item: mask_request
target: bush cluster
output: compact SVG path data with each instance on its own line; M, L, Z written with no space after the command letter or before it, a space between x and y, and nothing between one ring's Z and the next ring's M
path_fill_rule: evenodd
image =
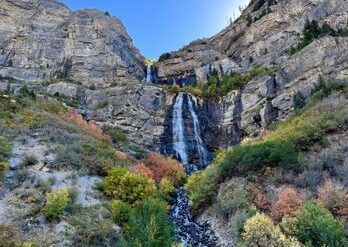
M43 209L45 215L47 219L53 220L57 219L63 212L68 205L70 201L68 188L64 188L57 191L47 193L46 199L46 203Z
M156 189L154 181L146 176L141 174L137 174L129 172L126 168L117 167L110 170L107 176L103 181L103 188L106 194L114 198L125 202L131 205L137 204L143 200L154 196Z
M326 23L324 23L320 26L317 21L313 20L312 22L307 23L303 31L303 36L299 43L294 47L293 47L289 50L289 54L292 55L301 50L315 40L320 38L326 35L329 35L334 37L343 36L347 36L348 34L348 29L341 29L337 30L337 31L333 29Z
M115 168L110 171L108 175L103 181L103 186L105 193L114 199L111 204L113 220L122 227L124 232L119 244L121 246L142 246L146 247L159 246L171 246L175 240L174 233L174 228L167 215L169 207L165 200L156 193L155 181L147 175L139 173L133 173L124 168ZM160 191L166 194L172 193L174 188L169 178L165 177L159 183Z
M308 246L318 247L325 246L336 247L340 247L347 246L347 241L345 237L344 228L341 222L333 217L331 213L321 205L314 202L307 202L302 208L297 217L297 231L296 235L300 241Z
M240 73L232 72L229 74L219 75L218 70L213 70L208 79L207 83L203 82L199 82L194 86L190 86L182 89L197 97L204 98L214 98L224 96L230 92L234 90L239 90L243 86L252 80L256 78L268 75L273 75L277 69L273 67L271 68L265 68L258 66L254 66L249 72L244 74Z

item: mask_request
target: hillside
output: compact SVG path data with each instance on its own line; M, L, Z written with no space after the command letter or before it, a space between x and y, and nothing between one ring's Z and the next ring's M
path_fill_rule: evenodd
M74 11L55 0L0 0L0 246L23 247L50 246L141 246L145 247L202 246L284 247L289 246L323 247L346 247L348 232L348 162L348 90L348 3L344 0L252 0L237 20L213 37L194 41L177 51L165 53L155 62L147 60L134 45L122 22L108 13L93 9Z

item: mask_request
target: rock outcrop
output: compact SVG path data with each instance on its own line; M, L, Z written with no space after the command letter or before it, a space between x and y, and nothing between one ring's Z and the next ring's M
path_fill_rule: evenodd
M348 75L348 38L325 36L318 39L294 55L289 55L288 49L298 43L306 23L315 20L322 24L326 22L334 29L345 28L348 20L348 3L343 0L291 0L273 1L253 0L239 19L216 35L210 38L195 41L176 52L166 54L155 66L157 83L170 84L175 83L187 85L196 80L206 80L211 71L216 70L220 73L245 72L256 64L265 67L275 67L277 71L274 76L266 76L254 79L238 91L233 91L220 99L212 100L197 99L197 110L201 125L203 138L210 151L236 144L245 136L253 136L259 134L265 126L276 120L284 120L293 110L293 96L300 91L306 98L322 76L324 80L345 79ZM27 82L36 89L37 82L49 82L48 87L43 83L39 83L50 95L58 94L76 99L86 119L99 123L117 126L126 133L131 141L148 149L158 151L163 145L163 137L170 138L170 113L174 95L162 88L140 82L145 76L144 58L134 46L120 20L97 10L84 10L72 12L64 5L53 0L1 0L0 29L0 76L10 77ZM9 88L16 89L13 85L9 87L5 84L0 84L3 91Z
M348 14L348 3L343 0L312 0L300 1L296 0L270 1L255 0L251 2L241 17L228 27L211 38L195 41L176 52L166 54L157 65L158 76L164 81L168 78L180 78L180 80L188 76L194 76L199 80L206 80L210 72L215 68L219 73L244 72L256 65L268 68L272 67L277 69L276 75L258 78L248 83L239 93L235 91L217 101L206 101L201 103L203 109L202 116L203 126L207 142L212 142L212 146L228 146L237 142L241 137L257 135L265 126L273 121L285 119L294 109L293 99L295 94L300 92L307 98L321 77L325 80L347 79L348 53L348 37L337 37L325 36L316 40L302 50L290 56L288 50L299 42L306 23L316 20L319 24L327 23L335 30L347 28ZM214 136L220 136L215 141Z
M103 88L133 79L144 79L144 59L138 50L133 46L132 41L120 20L97 10L83 10L75 12L70 11L65 5L53 0L0 0L0 75L27 81L47 81L57 79L69 79L89 87Z

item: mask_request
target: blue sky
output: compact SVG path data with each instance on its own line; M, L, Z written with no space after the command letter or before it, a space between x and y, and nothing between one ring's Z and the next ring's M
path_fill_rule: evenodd
M198 38L209 37L215 34L228 25L230 17L237 16L239 12L238 5L246 5L249 0L151 0L147 1L143 0L60 0L74 10L85 8L95 8L106 11L122 20L137 47L141 50L142 54L151 59L156 58L163 53L176 50L190 42Z

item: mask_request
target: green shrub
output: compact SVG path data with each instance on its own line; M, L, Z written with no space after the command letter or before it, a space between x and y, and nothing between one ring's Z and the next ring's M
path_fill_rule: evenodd
M252 80L256 78L268 75L272 75L278 70L274 67L270 68L265 68L258 66L254 66L249 72L244 74L240 73L232 72L229 75L227 74L220 76L217 70L213 70L208 79L208 83L201 82L197 82L196 86L190 86L183 89L183 90L188 92L197 97L204 98L214 98L223 96L234 90L239 90L243 86Z
M334 84L322 86L314 93L306 106L291 117L286 121L274 126L271 132L233 147L233 149L222 151L214 161L214 165L210 166L205 170L192 175L188 179L186 186L189 196L192 209L196 211L203 208L209 204L215 195L218 186L224 179L233 175L248 176L265 170L268 168L274 168L297 173L303 170L306 164L301 160L301 152L308 150L316 144L320 144L325 145L325 133L331 130L335 130L344 126L348 123L348 108L344 106L348 104L346 97L336 91L343 92L347 86L344 84ZM307 174L306 179L315 174L315 185L318 179L317 173Z
M111 136L112 142L115 144L129 145L129 141L125 133L118 128L117 127L105 126L103 128L104 133Z
M162 179L159 184L159 190L163 195L168 196L173 196L175 193L175 188L173 184L169 179L165 177L165 178Z
M175 94L176 94L180 92L180 90L181 90L179 85L172 85L171 87L170 85L169 92Z
M5 177L7 172L9 168L9 164L6 162L0 162L0 181Z
M188 178L188 182L186 183L185 187L189 195L191 210L198 212L208 205L210 204L212 198L216 193L218 184L220 177L219 171L216 169L215 165L211 165L203 171L195 173Z
M347 36L347 30L339 29L341 30L336 31L330 27L327 23L323 23L320 27L317 21L313 20L312 22L306 24L306 25L303 31L303 36L298 44L289 50L289 54L292 55L301 50L308 45L313 42L313 41L326 35L329 35L334 37L341 36Z
M1 136L0 137L0 161L5 161L10 157L12 146L8 140L5 137Z
M297 92L295 95L293 101L295 111L296 110L302 109L304 107L306 102L305 103L305 98L303 94L301 92Z
M164 201L157 199L149 199L142 202L134 208L134 212L131 217L128 225L128 229L125 233L120 243L120 246L125 247L141 246L144 247L171 247L175 240L174 227L167 217L169 207Z
M347 242L345 235L343 224L339 220L335 219L331 213L321 205L314 202L307 202L303 207L297 216L297 236L300 241L305 244L309 246L318 247L324 246L337 247L342 247L346 246Z
M241 175L245 175L252 171L259 171L266 167L281 167L287 169L297 168L298 164L297 153L294 145L288 142L282 141L267 141L261 143L241 145L236 147L227 153L226 158L221 162L219 167L222 171L222 173L225 177L230 176L233 174Z
M113 200L112 203L112 216L115 223L121 226L122 226L128 223L130 219L132 213L132 209L129 204L126 203L119 200Z
M257 213L257 209L254 207L249 207L247 208L235 211L234 217L232 222L232 226L234 234L235 234L239 239L244 231L244 226L247 220L252 217Z
M144 175L140 174L135 174L130 172L124 168L114 168L109 172L107 177L103 181L103 186L104 190L107 195L119 200L126 202L131 205L136 204L143 200L154 196L156 188L153 180Z
M53 192L47 194L46 199L46 203L43 209L46 217L47 218L51 220L57 219L63 212L69 203L70 199L69 198L69 192L67 188L64 188L57 191Z
M284 247L295 246L299 247L301 246L296 239L287 239L278 226L275 226L270 218L263 214L258 213L251 218L247 220L244 226L244 231L242 235L242 239L244 246L251 247Z
M163 54L159 57L158 62L162 62L170 58L171 56L171 54L169 53L165 53Z

